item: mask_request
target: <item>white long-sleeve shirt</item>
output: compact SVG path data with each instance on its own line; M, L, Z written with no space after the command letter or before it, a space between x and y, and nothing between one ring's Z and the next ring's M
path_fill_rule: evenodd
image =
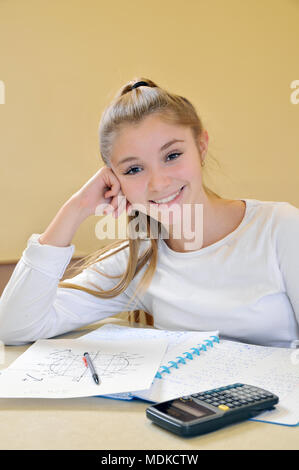
M292 342L299 339L299 209L287 202L262 201L251 199L242 199L247 203L243 220L235 230L214 244L192 252L176 252L169 248L163 239L159 239L158 262L154 276L146 293L138 297L133 309L141 309L153 315L155 328L175 330L218 330L223 338L270 346L290 347ZM127 304L148 265L146 264L123 293L112 299L103 299L80 290L57 287L74 253L74 244L63 248L38 243L39 234L32 234L26 247L0 299L0 339L6 343L16 345L34 341L39 338L49 338L127 310ZM73 278L71 282L95 290L97 286L106 290L117 284L120 280L106 278L89 267ZM129 246L93 266L111 275L122 274L127 267ZM150 241L143 240L140 253L149 246Z

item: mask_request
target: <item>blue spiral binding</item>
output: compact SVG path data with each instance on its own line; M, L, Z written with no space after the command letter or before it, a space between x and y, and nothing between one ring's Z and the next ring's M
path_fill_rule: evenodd
M186 357L180 356L176 356L177 361L169 361L167 367L166 365L160 366L160 370L156 373L155 378L163 379L162 374L164 373L171 374L171 368L179 369L179 364L186 364L186 359L193 360L195 356L199 356L202 351L207 351L207 347L213 347L215 343L219 343L219 336L210 335L212 336L208 337L213 339L204 340L204 342L197 345L199 347L192 347L190 352L185 352L181 353Z

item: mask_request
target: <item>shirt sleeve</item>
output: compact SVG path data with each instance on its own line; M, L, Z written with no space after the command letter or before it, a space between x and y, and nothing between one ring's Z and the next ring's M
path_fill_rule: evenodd
M50 338L119 313L128 310L127 305L133 292L128 288L116 297L109 299L104 299L78 289L57 287L70 261L75 248L73 244L67 247L57 247L49 245L41 245L38 240L41 234L34 234L29 238L27 246L15 268L11 277L2 294L0 301L0 340L9 345L19 345L35 341L40 338ZM118 283L120 278L107 278L92 269L96 266L100 270L111 275L122 274L127 266L128 253L125 248L115 254L85 269L76 276L67 280L74 284L84 286L96 291L98 286L104 290L110 289ZM136 301L133 307L143 309L143 305Z
M280 271L281 271L283 279L285 285L285 289L293 308L298 323L299 325L299 209L288 202L278 204L276 209L276 213L274 217L274 236L276 252Z

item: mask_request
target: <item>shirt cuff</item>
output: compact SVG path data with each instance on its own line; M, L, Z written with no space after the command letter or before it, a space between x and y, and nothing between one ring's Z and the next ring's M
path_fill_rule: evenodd
M32 234L27 243L27 246L23 252L22 257L26 264L53 278L61 279L62 278L75 250L75 246L72 244L66 247L58 247L39 243L39 237L43 234Z

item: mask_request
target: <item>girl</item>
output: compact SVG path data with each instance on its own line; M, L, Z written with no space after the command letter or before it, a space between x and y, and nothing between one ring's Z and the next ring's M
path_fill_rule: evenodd
M203 183L204 165L208 147L208 135L194 107L186 98L167 92L150 80L141 78L125 85L104 112L99 126L101 155L105 164L90 180L65 203L44 233L32 235L2 295L0 303L0 339L7 344L21 344L55 336L127 310L128 305L135 299L135 306L151 315L156 328L178 330L218 330L223 338L262 345L288 347L299 338L299 248L299 209L286 202L261 201L252 199L232 200L221 198ZM142 213L146 221L146 237L134 237L130 230L127 240L114 242L87 258L74 277L61 281L75 249L71 242L80 224L105 203L116 218L126 209L128 226ZM195 234L195 241L190 249L189 239L183 229L188 224ZM151 236L151 220L157 221L158 237ZM177 228L181 228L180 237L174 235ZM191 209L187 214L182 211L185 206ZM172 206L177 209L170 213Z

